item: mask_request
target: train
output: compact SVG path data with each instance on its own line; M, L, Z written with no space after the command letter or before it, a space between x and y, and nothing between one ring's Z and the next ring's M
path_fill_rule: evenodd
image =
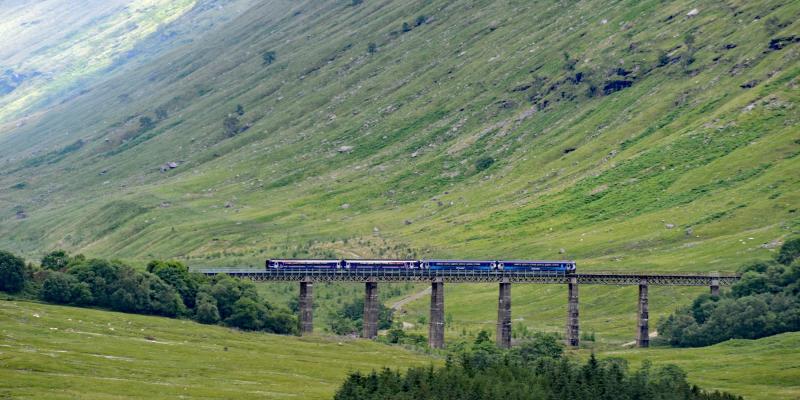
M455 260L435 259L413 260L386 259L269 259L266 263L267 270L289 270L344 271L416 271L441 271L492 272L502 271L515 272L550 272L572 274L576 273L576 262L571 260Z

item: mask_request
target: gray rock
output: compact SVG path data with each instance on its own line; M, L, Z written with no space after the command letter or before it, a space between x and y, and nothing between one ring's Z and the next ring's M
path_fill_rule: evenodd
M675 228L675 225L671 223L666 223L664 228L671 229Z
M345 203L340 206L343 209L348 209L350 208L350 204L349 203Z
M559 254L565 254L566 252L567 251L563 248L560 248L559 250Z
M336 150L340 153L347 153L353 150L354 147L352 146L342 145L344 146L341 146Z
M692 227L689 227L685 229L685 232L686 236L693 236L694 232Z

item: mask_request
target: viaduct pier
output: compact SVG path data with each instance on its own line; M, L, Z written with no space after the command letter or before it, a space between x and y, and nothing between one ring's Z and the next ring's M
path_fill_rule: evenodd
M200 269L194 271L210 276L221 274L258 281L299 282L299 314L301 335L313 332L313 284L319 282L357 282L365 284L364 319L361 337L372 338L377 336L379 302L378 297L378 284L388 282L402 282L431 283L431 295L428 343L433 348L442 348L444 344L445 323L444 300L444 283L479 283L496 282L499 286L496 342L499 347L508 348L511 344L511 284L558 284L567 286L567 305L565 339L567 345L574 347L579 346L579 287L583 285L625 285L638 286L638 314L636 332L636 343L638 347L649 347L649 318L648 291L650 286L704 286L709 288L711 295L719 295L721 286L730 286L741 278L736 275L704 274L640 274L618 273L589 273L571 274L540 272L470 271L441 271L419 270L390 271L384 270L304 270L300 269L268 270L240 269Z

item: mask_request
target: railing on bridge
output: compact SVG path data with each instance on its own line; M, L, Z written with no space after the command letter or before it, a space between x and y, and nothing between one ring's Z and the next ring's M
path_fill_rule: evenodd
M192 271L208 275L226 274L258 281L303 281L326 282L363 282L367 281L380 282L426 282L438 279L444 282L496 282L507 281L513 283L565 284L572 278L576 278L578 284L621 285L638 285L644 280L651 285L688 286L709 286L713 284L720 286L729 286L739 279L737 275L703 274L683 274L679 273L661 274L628 273L612 272L597 272L574 274L566 274L562 272L540 271L488 271L412 269L406 270L371 269L272 269L213 268L209 269L196 269Z

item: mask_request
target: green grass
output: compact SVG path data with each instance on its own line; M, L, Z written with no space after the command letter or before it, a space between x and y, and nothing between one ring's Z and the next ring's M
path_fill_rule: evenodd
M182 397L197 398L290 398L329 399L347 373L357 370L367 371L384 367L401 368L440 363L426 356L364 340L312 336L303 338L237 331L222 327L203 325L188 321L14 301L0 301L0 398L29 399L36 398L59 399L116 399L131 398L170 399Z
M1 398L80 398L84 399L161 398L330 398L347 373L357 370L365 371L385 367L400 368L441 363L440 359L365 340L318 336L300 338L239 331L187 321L26 302L0 300L0 394ZM757 340L734 340L706 348L692 349L653 348L597 351L599 357L622 357L636 369L645 358L658 365L669 363L678 365L688 373L690 381L706 389L729 391L749 399L792 399L800 396L800 353L800 333L787 333ZM570 351L571 356L586 358L590 350Z
M800 332L782 334L756 340L732 340L706 348L688 349L679 349L657 348L599 352L599 357L620 357L628 360L633 368L638 368L643 360L648 360L656 364L668 363L678 365L688 373L689 381L704 388L731 392L752 400L765 399L800 399Z

